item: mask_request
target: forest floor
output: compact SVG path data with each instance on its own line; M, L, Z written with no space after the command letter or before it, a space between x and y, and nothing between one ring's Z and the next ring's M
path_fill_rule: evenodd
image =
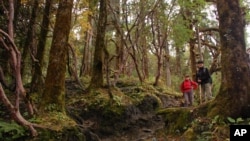
M117 88L120 91L113 95L121 97L118 93L121 92L125 94L136 99L141 95L151 95L143 99L139 104L131 106L126 105L125 115L119 116L119 118L123 118L120 120L113 117L109 117L115 119L111 120L106 119L102 111L94 110L77 115L71 113L78 113L88 104L81 102L74 102L74 104L68 104L68 111L70 111L69 115L73 117L77 117L78 123L88 128L89 134L88 139L94 141L98 140L105 141L177 141L181 140L181 134L178 133L174 134L165 134L165 122L162 116L158 115L155 111L157 108L154 107L156 100L151 94L154 93L160 100L162 104L161 107L164 108L181 107L183 102L183 97L175 93L174 95L170 94L169 95L161 89L155 89L150 86L145 87L151 87L146 90L144 90L148 88L138 86L135 84L117 84L116 90ZM79 98L83 93L75 90L78 89L77 84L70 82L66 82L67 90L67 97L70 99ZM107 122L104 120L109 120L107 121L112 123L107 123L105 129L102 129L100 126L101 122ZM194 107L188 107L191 109ZM97 106L94 108L98 109ZM103 119L99 118L103 117ZM85 116L90 115L92 116Z
M66 104L67 114L76 121L79 127L81 127L86 137L87 141L182 141L180 140L193 141L193 130L199 130L199 140L205 141L214 140L219 141L228 139L228 130L221 126L213 126L219 122L208 120L205 118L200 118L198 125L190 124L185 128L185 124L180 121L183 126L181 130L176 130L170 134L166 124L180 124L178 123L172 123L166 120L164 115L158 113L157 111L167 109L174 109L174 111L182 110L187 111L193 111L197 106L189 107L183 107L183 98L181 94L158 87L154 87L153 85L137 85L136 82L128 83L117 83L116 87L111 89L105 88L90 93L86 93L86 91L81 89L77 83L73 81L66 81ZM0 119L7 121L11 119L9 114L4 106L0 102ZM192 125L196 129L194 129L188 130ZM113 98L109 98L110 94L111 91ZM24 109L23 103L20 111ZM177 118L181 116L177 114ZM170 118L174 118L174 116ZM186 120L184 116L184 120Z
M194 106L190 107L184 107L184 100L182 94L172 90L167 89L164 87L156 87L151 84L139 85L135 82L118 82L115 89L111 89L114 101L111 106L108 104L106 105L107 109L98 107L100 106L94 104L94 109L83 112L77 116L81 118L79 123L88 127L88 132L98 138L94 139L90 136L88 141L164 141L222 141L229 140L229 125L233 124L237 121L233 119L223 120L218 116L211 119L201 115L197 116L195 111L204 105L206 105L206 102L200 105L196 102ZM85 100L102 105L105 98L98 95L105 95L107 88L105 88L106 90L101 90L94 93L94 97L84 96ZM78 86L74 83L68 82L67 87L67 94L70 99L78 98L83 93L75 91ZM87 107L86 102L75 102L75 104L68 104L68 111L79 113L83 109ZM125 109L121 115L116 108L121 107ZM125 101L129 101L126 97L132 98L133 104L127 104L130 102L123 102ZM84 106L76 104L77 103L82 103ZM106 97L107 102L111 99ZM106 96L110 94L106 92ZM109 117L105 114L111 115Z

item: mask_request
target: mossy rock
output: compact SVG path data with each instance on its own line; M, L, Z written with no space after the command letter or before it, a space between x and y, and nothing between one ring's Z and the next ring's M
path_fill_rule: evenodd
M190 108L166 108L168 109L159 110L158 113L160 115L162 115L165 122L165 127L168 133L181 133L185 131L190 126L193 119L192 112L194 111Z
M94 89L90 91L77 100L75 100L69 103L67 113L81 124L85 126L85 122L90 123L92 125L87 124L86 128L90 130L102 138L104 138L107 136L117 135L117 136L121 135L125 131L130 131L142 125L139 124L153 124L152 118L154 117L149 115L155 115L156 110L160 105L160 100L156 95L146 92L134 95L138 97L132 97L125 94L120 90L115 88L111 88L110 91L113 97L110 97L109 90L104 88Z
M34 137L30 137L24 140L27 141L74 141L86 141L85 135L84 134L84 130L78 126L76 122L74 120L64 113L60 112L52 111L51 112L41 113L39 116L29 120L32 121L30 122L37 124L35 127L38 133L38 136Z

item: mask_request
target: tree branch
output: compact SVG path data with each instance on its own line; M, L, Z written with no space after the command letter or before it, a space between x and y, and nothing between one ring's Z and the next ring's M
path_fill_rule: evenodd
M1 48L2 47L6 50L7 50L10 55L10 59L11 63L10 63L13 74L13 75L15 78L15 101L15 105L10 102L5 93L0 82L0 100L4 101L3 102L8 108L11 114L13 119L18 123L24 126L26 126L30 129L32 136L36 136L37 134L36 130L34 129L32 124L23 118L23 117L20 113L19 109L20 99L20 95L23 96L24 99L27 105L28 111L30 115L33 115L34 114L33 107L30 100L29 99L26 95L26 92L23 86L21 76L21 55L16 46L14 43L13 38L7 34L7 33L0 29L0 40L2 44Z

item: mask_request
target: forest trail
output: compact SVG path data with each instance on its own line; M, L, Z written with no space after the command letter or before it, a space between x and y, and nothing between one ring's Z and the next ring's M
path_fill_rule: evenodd
M99 111L97 106L95 110L84 112L78 115L74 115L75 111L82 111L83 106L84 104L79 102L72 107L72 105L68 106L68 111L71 116L78 120L78 124L80 124L87 128L84 130L87 131L88 138L92 140L111 141L164 141L171 138L172 139L177 137L165 136L164 131L165 123L161 115L157 115L154 107L157 102L155 98L150 96L146 96L140 103L139 105L131 105L125 106L125 112L122 116L118 116L119 119L116 118L117 115L113 115L114 120L109 120L110 123L106 123L106 127L100 127L101 122L105 122L105 119L103 111ZM182 102L182 98L159 93L157 94L162 103L164 108L171 107L175 107L179 108ZM80 91L75 91L80 88L73 82L66 82L67 90L67 95L70 99L75 98L79 95ZM128 86L118 85L118 87L124 94L129 95L133 94L139 95L143 91L136 86ZM103 119L99 118L103 117Z

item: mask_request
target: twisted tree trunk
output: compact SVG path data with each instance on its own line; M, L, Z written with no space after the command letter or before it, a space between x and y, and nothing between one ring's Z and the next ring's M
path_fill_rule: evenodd
M11 64L10 62L11 67L13 70L13 75L15 78L15 100L15 104L12 104L6 95L3 88L1 82L0 85L0 99L5 105L9 110L11 114L13 119L18 123L24 126L30 127L29 128L30 130L32 135L36 137L37 133L33 126L33 124L29 122L25 119L23 117L20 113L19 109L20 101L20 95L23 97L27 105L29 114L32 115L33 115L34 112L33 107L30 101L26 96L26 92L23 86L21 76L21 57L20 53L14 43L11 37L6 33L0 29L0 35L1 33L0 40L1 45L0 47L2 47L6 50L7 50L10 56L10 58Z

